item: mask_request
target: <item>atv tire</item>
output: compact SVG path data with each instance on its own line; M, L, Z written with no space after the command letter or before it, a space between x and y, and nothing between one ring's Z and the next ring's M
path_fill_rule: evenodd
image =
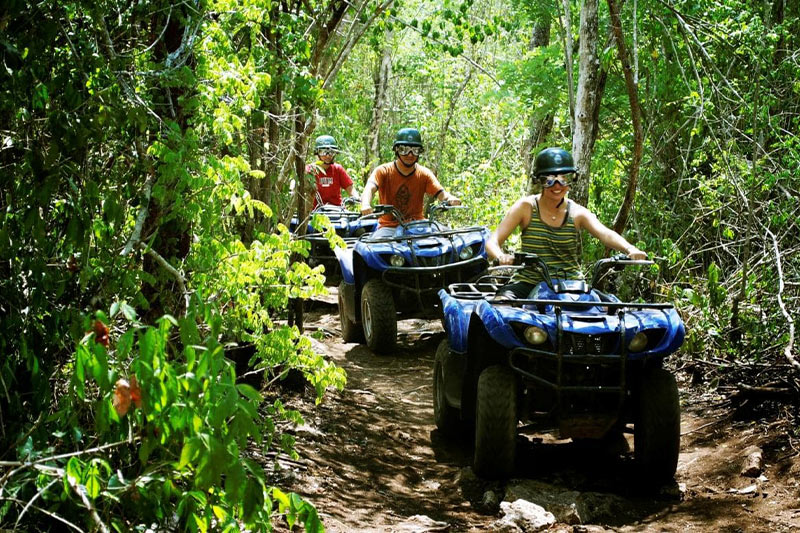
M379 279L371 279L364 285L361 298L361 310L363 331L367 346L375 353L384 354L392 352L396 346L397 328L397 319L394 301L391 289Z
M680 445L680 408L677 384L672 374L661 368L646 370L641 381L641 387L636 397L634 427L634 459L643 482L648 485L660 486L670 481L676 472Z
M434 417L437 428L446 436L453 436L457 434L462 427L459 410L449 405L446 400L445 395L444 370L445 361L449 354L449 347L448 342L445 338L440 343L437 349L435 357L433 390L434 400Z
M338 307L342 338L345 343L356 343L363 342L363 331L360 325L352 321L348 318L345 306L344 291L345 281L340 281L338 288Z
M490 479L504 479L510 477L513 471L515 459L517 416L517 385L513 372L507 367L497 365L486 368L481 374L478 381L477 394L474 463L474 471L480 477Z

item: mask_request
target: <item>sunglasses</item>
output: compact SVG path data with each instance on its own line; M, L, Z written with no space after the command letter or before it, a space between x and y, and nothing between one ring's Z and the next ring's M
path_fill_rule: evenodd
M318 150L317 154L321 156L329 156L334 155L338 152L336 149L332 148L322 148Z
M562 187L568 187L569 185L566 175L551 175L547 176L542 176L542 184L544 188L548 188L552 187L556 184L558 184Z
M397 145L396 150L396 154L403 156L407 155L411 153L416 156L418 156L424 152L424 148L420 146Z

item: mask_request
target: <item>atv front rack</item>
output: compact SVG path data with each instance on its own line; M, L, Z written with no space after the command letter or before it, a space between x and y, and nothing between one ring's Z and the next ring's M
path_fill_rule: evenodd
M298 238L302 240L307 240L313 243L323 243L328 244L328 239L326 235L321 232L316 233L309 233L299 237ZM359 237L346 237L340 235L340 237L345 243L348 247L358 241Z
M388 285L420 295L426 293L434 293L451 284L452 279L474 278L475 274L485 269L487 262L483 256L477 256L466 260L460 260L454 263L435 266L403 267L390 267L381 273L382 280Z
M408 243L410 247L412 241L422 239L442 237L448 237L452 244L452 237L455 235L467 233L479 233L483 231L483 227L476 226L472 227L438 231L434 233L411 235L406 235L394 237L387 237L378 239L372 238L367 235L361 237L364 242L375 243L409 242Z
M610 311L618 309L672 309L675 305L668 303L650 303L607 301L581 301L540 299L496 298L496 292L505 285L506 280L502 283L481 280L475 282L455 283L448 285L448 292L453 298L469 300L485 300L492 305L508 305L516 307L529 306L546 306L550 305L560 308L564 307L586 309L597 307L605 307Z
M577 301L561 300L539 299L519 299L497 298L486 298L489 303L495 305L508 305L517 307L521 307L526 305L537 306L546 306L551 305L557 308L563 308L561 307L587 309L595 307L607 307L609 311L619 309L672 309L675 305L668 303L650 303L628 302L606 301Z

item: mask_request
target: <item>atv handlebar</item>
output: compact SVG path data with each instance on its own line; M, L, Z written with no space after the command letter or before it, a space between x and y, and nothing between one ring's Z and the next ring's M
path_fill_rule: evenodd
M589 285L590 288L595 286L605 272L609 270L620 270L627 266L641 266L654 264L653 260L636 260L628 259L628 255L619 254L608 258L604 258L597 261L592 269L593 273L592 279ZM516 270L528 267L534 267L541 271L545 282L552 288L554 287L553 281L548 266L537 254L531 253L515 252L512 265L500 265L497 259L493 259L491 265L494 267Z
M500 265L498 258L492 259L491 266L498 270L520 270L527 267L533 267L538 269L543 275L544 280L552 289L554 285L548 268L546 264L537 254L531 253L515 252L513 261L511 265Z
M611 257L598 260L593 267L593 273L591 283L592 287L596 285L606 271L611 270L618 271L627 266L636 266L651 265L655 262L651 260L635 260L629 259L627 255L623 254L618 254Z
M393 216L398 222L402 223L404 217L400 211L392 205L388 204L378 204L374 206L373 211L370 215L382 216L388 214Z
M402 225L416 221L406 221L403 214L398 209L392 205L386 204L376 204L373 209L373 213L363 216L369 216L373 215L380 216L390 214ZM432 204L427 208L426 219L432 222L434 221L434 214L438 211L444 211L452 209L464 209L467 207L463 205L450 205L445 201Z
M433 220L435 213L439 211L445 211L453 209L464 209L467 207L463 204L455 205L451 205L446 201L431 203L428 207L426 213L426 218Z

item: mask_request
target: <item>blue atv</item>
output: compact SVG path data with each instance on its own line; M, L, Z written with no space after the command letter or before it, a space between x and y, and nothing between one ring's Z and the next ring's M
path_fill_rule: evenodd
M633 261L621 255L596 262L591 282L552 278L544 262L534 254L515 254L515 268L538 268L543 279L526 299L496 296L497 292L511 277L495 275L495 271L473 283L457 283L439 292L444 310L447 337L437 348L434 367L434 413L436 426L447 436L474 429L474 471L483 478L508 478L514 469L518 429L556 430L561 438L596 439L621 438L629 423L633 424L635 465L646 481L657 485L673 478L679 454L680 412L677 384L672 374L662 367L662 360L680 348L686 333L681 319L671 304L621 302L618 298L595 289L606 275L630 265L650 265L653 261ZM518 428L519 421L529 424Z
M310 243L310 250L308 260L308 264L312 267L323 265L325 269L326 279L326 284L335 285L341 278L339 263L328 239L323 232L323 228L314 226L314 215L324 215L329 219L337 235L347 243L352 243L360 237L370 234L377 228L377 215L362 216L360 213L347 209L347 205L357 205L359 200L347 197L344 201L344 206L325 204L319 206L310 213L306 234L300 237ZM299 225L296 217L292 218L290 225L290 231L294 233Z
M375 215L391 214L400 222L392 236L378 239L365 235L345 249L337 248L335 252L340 264L343 279L339 285L338 298L342 336L345 342L365 342L374 353L390 353L395 349L398 318L442 318L441 307L437 292L452 283L471 281L486 273L488 265L485 243L490 234L485 227L473 227L449 229L434 219L437 213L460 207L437 202L429 208L427 219L404 222L399 212L391 205L379 205L375 207Z

